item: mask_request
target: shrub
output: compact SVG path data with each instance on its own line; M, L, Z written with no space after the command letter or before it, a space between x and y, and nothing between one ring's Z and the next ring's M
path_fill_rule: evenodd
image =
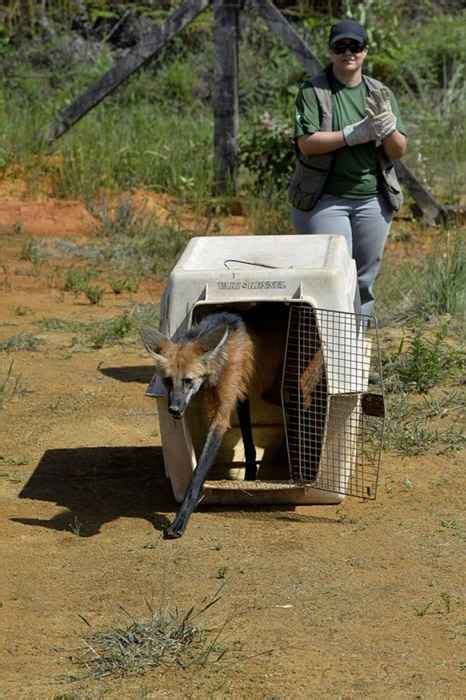
M115 294L120 294L123 292L137 292L139 287L140 281L137 277L131 276L129 277L120 278L114 277L110 279L110 283L112 290Z
M102 299L104 292L103 288L96 286L88 286L83 289L83 291L91 304L98 304Z
M246 128L240 139L240 163L251 173L255 186L260 190L269 189L285 189L291 174L294 162L294 154L291 139L292 134L288 123L265 112L255 125Z
M97 272L91 268L83 269L85 268L72 268L66 271L64 282L64 291L71 291L76 295L84 291L88 288L90 280L97 275Z
M105 321L100 324L98 329L92 334L90 341L91 346L95 349L99 349L103 347L120 341L124 338L129 335L132 330L133 326L131 318L129 314L124 314L122 315Z

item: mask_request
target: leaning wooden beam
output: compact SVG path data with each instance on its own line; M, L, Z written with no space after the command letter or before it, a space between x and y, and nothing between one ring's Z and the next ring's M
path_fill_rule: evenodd
M59 114L49 126L46 132L45 139L47 143L51 143L62 135L142 66L157 55L166 44L198 15L210 5L211 0L186 0L163 23L141 41L132 52L119 61L96 82Z
M214 56L214 82L213 99L214 121L214 185L213 190L216 195L223 194L229 191L236 192L236 180L238 149L239 110L238 103L238 56L239 34L239 14L240 4L239 0L214 0L214 25L213 34Z
M270 0L253 0L254 6L267 23L271 30L276 33L295 54L310 75L314 75L322 70L323 66L281 13L277 9ZM435 199L426 187L421 183L404 163L397 161L395 167L400 180L408 190L415 201L426 223L431 224L437 223L443 220L445 215L445 210Z
M395 167L399 180L408 190L415 201L421 212L422 218L426 224L433 225L444 222L446 218L446 209L436 201L428 189L418 180L407 166L400 160L395 161Z
M314 75L322 70L322 65L299 35L278 9L274 5L270 0L252 0L253 5L258 13L259 13L273 32L278 35L288 48L296 55L310 75Z

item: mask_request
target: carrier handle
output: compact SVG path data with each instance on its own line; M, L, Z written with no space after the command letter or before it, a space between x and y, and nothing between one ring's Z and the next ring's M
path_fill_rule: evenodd
M224 264L227 269L231 269L228 267L228 263L238 263L242 264L256 266L271 269L280 269L276 266L270 265L263 263L254 262L250 261L234 259L226 259L225 261L224 259Z

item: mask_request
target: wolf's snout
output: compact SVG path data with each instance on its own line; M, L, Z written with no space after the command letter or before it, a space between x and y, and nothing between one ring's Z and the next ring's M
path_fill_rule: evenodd
M176 419L180 419L181 418L183 414L183 410L179 407L170 405L168 408L168 410L171 416Z

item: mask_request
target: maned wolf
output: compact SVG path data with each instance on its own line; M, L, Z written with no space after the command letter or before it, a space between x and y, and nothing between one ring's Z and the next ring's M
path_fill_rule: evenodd
M214 462L225 432L230 428L232 410L237 409L245 450L245 480L254 480L256 476L256 452L252 436L248 392L254 368L254 344L241 317L234 313L212 313L189 330L170 339L155 329L146 326L140 330L145 347L155 360L155 371L163 380L167 391L168 411L176 419L181 419L192 397L204 386L209 390L206 392L210 425L202 452L181 506L175 520L164 532L165 538L172 539L182 536L190 517L200 499L202 488L208 472Z

